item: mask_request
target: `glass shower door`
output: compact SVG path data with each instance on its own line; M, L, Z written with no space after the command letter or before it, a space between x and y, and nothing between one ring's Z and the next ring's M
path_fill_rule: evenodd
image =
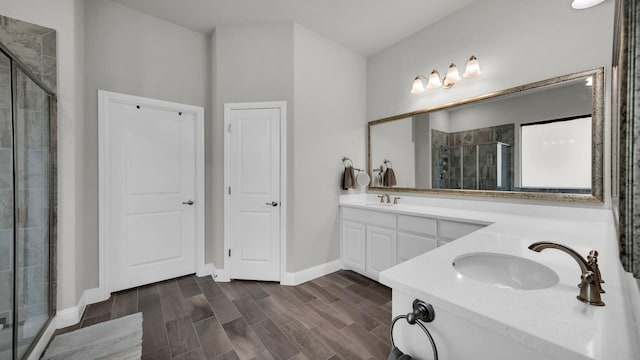
M49 95L37 84L19 69L16 69L16 100L17 114L14 126L15 150L15 228L17 232L16 241L16 275L15 279L17 318L16 346L17 358L21 358L39 336L41 331L49 319L51 311L50 296L50 199L50 180Z
M9 58L0 51L0 360L8 360L13 359L13 287L13 245L14 241L13 230L13 156L12 125L11 63Z

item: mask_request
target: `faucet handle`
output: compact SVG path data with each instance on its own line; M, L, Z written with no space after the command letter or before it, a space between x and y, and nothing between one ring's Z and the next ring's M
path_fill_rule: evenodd
M380 198L380 203L384 203L384 200L385 194L381 194L383 195L379 195L376 197Z
M587 271L581 275L580 293L577 297L577 299L588 304L598 306L603 306L606 304L601 300L600 291L600 286L596 283L597 279L596 275L591 271Z
M587 257L587 261L590 266L591 267L593 272L595 273L596 279L599 283L603 283L605 282L602 278L599 268L598 263L598 252L595 250L591 250L588 255Z
M398 199L399 201L400 197L394 197L393 204L397 205L398 203Z

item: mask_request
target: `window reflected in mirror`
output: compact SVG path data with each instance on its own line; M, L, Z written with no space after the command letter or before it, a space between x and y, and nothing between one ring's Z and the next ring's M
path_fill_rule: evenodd
M592 120L591 115L581 117L556 120L545 122L521 125L522 181L521 191L550 191L584 193L591 193L591 158Z

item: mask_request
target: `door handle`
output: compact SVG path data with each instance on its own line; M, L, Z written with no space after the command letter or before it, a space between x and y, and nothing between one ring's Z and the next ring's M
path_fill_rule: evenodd
M185 202L182 202L182 204L188 205L192 205L195 203L191 200L189 200Z
M269 205L274 207L278 206L278 202L273 201L271 202L264 203L267 205Z

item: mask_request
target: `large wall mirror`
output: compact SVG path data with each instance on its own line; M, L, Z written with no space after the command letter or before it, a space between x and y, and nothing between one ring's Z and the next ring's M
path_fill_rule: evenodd
M604 68L598 68L541 81L457 102L369 122L368 131L368 170L371 180L370 190L432 193L570 201L603 202L603 136Z

